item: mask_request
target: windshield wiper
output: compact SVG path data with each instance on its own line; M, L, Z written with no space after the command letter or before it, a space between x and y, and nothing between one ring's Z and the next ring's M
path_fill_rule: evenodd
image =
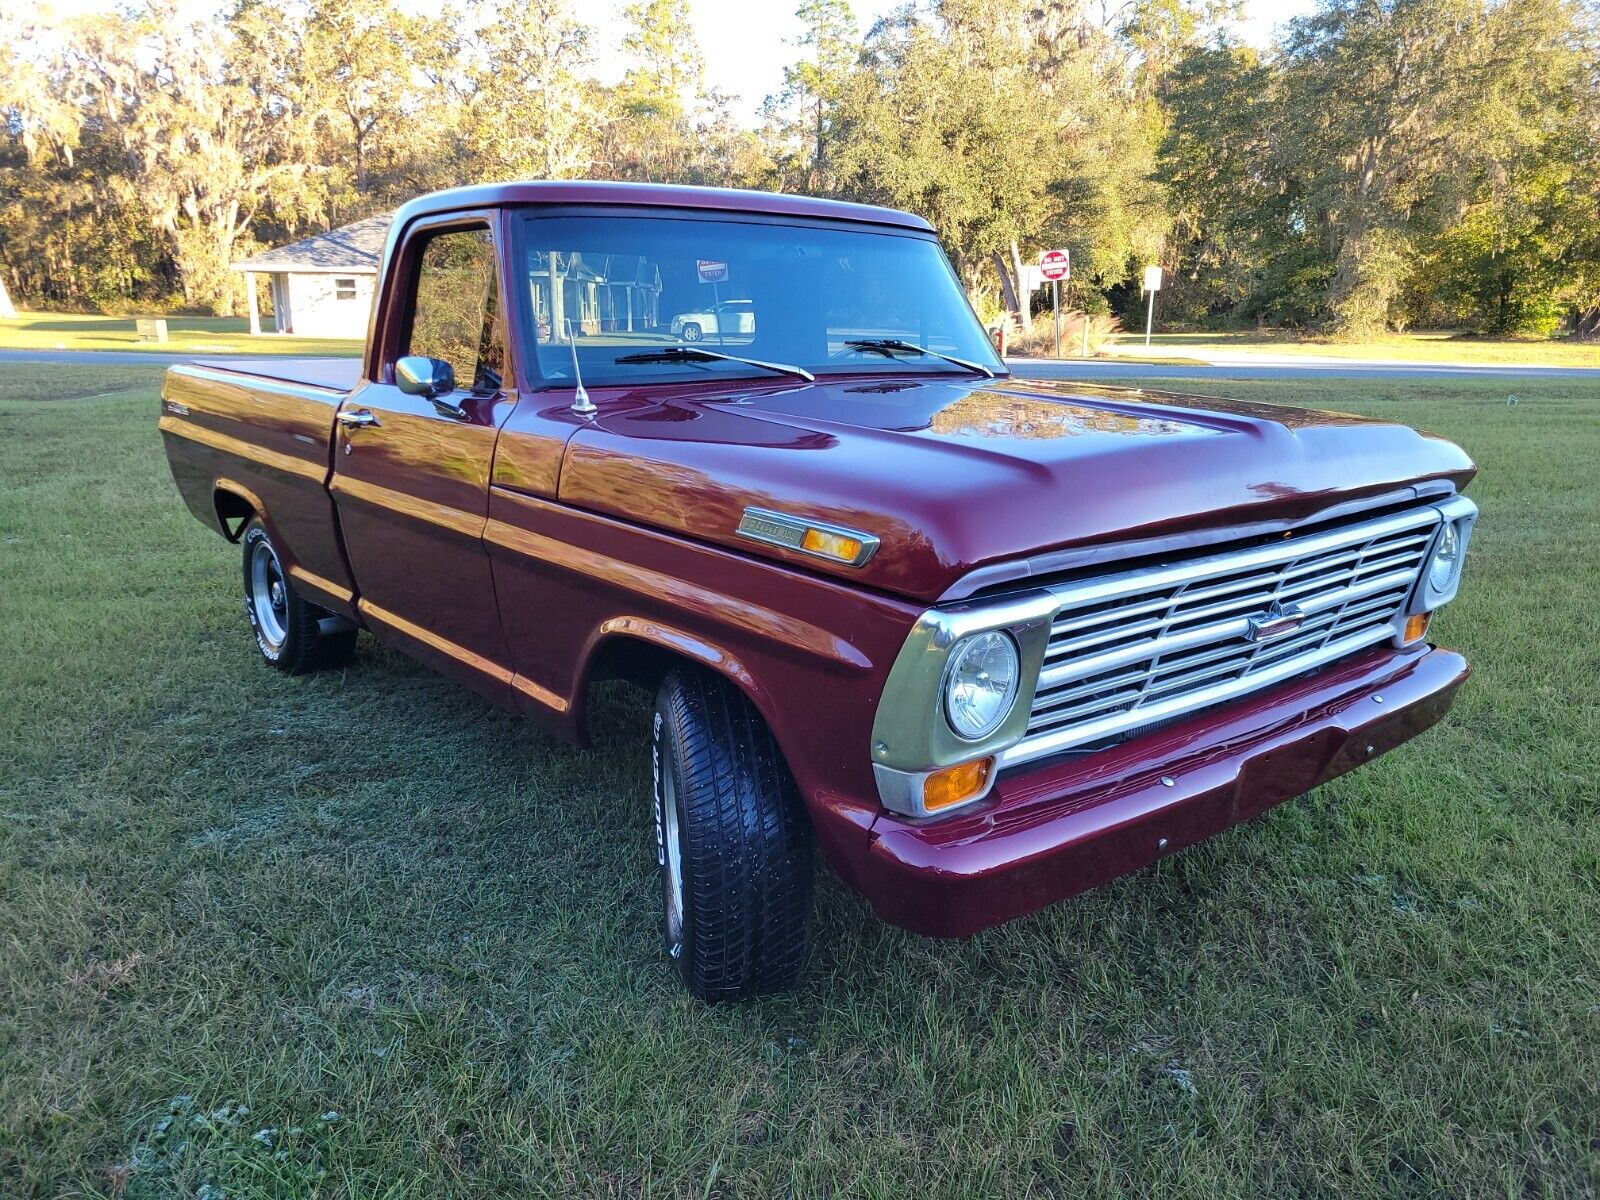
M996 377L992 370L979 363L928 349L906 341L895 339L858 339L844 341L844 347L867 352L874 352L892 358L896 352L907 352L931 356L990 378Z
M809 382L815 382L815 376L805 369L795 366L745 358L697 348L679 347L668 347L662 349L619 356L613 361L619 364L669 362L729 361L799 378Z

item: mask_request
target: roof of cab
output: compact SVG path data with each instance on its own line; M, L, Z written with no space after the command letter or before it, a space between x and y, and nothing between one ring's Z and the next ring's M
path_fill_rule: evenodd
M881 207L811 197L743 190L644 183L588 181L516 181L454 188L425 195L404 204L395 215L395 229L420 216L473 208L534 204L595 204L714 210L863 222L932 232L929 222L913 214Z

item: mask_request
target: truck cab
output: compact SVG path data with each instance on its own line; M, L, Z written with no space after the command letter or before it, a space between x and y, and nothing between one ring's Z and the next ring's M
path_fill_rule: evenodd
M1461 494L1475 468L1457 446L1395 424L1305 410L1016 378L992 350L931 227L909 213L801 197L647 185L528 182L439 192L403 206L392 224L362 360L199 361L168 373L160 423L177 486L196 517L242 547L245 608L263 659L292 673L349 662L362 630L574 741L583 740L586 697L597 680L626 678L652 694L652 779L639 813L655 826L664 954L696 996L729 1000L791 985L804 964L815 852L891 922L935 936L965 936L1147 864L1371 759L1439 719L1468 671L1461 657L1427 642L1430 613L1454 596L1477 509Z

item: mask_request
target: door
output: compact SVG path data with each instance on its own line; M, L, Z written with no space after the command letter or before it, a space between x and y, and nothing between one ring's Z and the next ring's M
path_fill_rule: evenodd
M512 382L507 376L502 299L494 234L488 219L454 220L414 228L399 249L393 279L403 291L392 323L383 331L376 379L353 393L341 407L336 436L333 490L363 617L377 635L509 706L510 671L484 542L489 480L499 428L514 406ZM456 390L435 400L402 392L395 384L394 362L410 354L448 361L454 371Z

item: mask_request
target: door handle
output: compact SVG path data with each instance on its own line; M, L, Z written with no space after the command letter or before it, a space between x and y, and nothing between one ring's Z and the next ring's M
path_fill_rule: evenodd
M341 411L336 414L336 421L342 426L348 429L367 427L381 427L379 420L374 414L366 409L350 411Z

